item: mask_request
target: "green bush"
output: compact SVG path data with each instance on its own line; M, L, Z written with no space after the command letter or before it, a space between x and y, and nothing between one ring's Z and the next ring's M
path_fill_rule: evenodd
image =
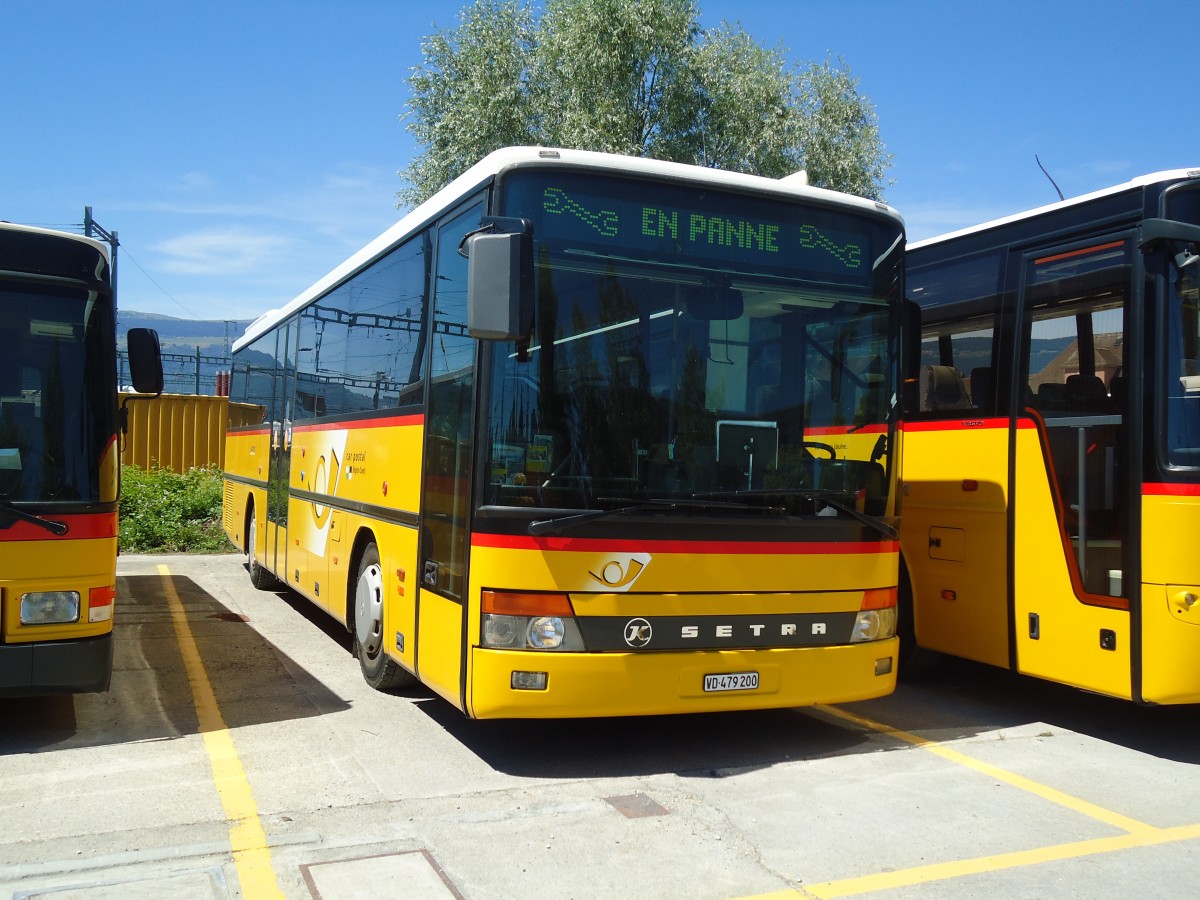
M223 490L222 472L215 467L193 468L182 476L162 467L145 470L136 466L123 466L119 524L119 546L123 553L203 553L234 552L221 526Z

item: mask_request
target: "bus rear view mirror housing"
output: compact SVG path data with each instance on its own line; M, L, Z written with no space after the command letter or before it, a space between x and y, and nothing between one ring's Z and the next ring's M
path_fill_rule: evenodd
M534 301L534 280L533 241L523 220L486 217L484 228L517 229L508 233L480 232L468 237L464 243L468 257L467 325L470 336L478 339L506 341L517 340L527 337L532 329Z
M134 391L140 394L160 395L163 391L164 383L159 336L155 330L146 328L130 328L127 334L127 344L130 375Z

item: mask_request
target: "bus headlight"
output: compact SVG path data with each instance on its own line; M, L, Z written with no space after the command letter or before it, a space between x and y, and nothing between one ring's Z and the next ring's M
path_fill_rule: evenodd
M568 598L565 594L523 594L486 590L482 591L481 646L493 649L583 651L585 647Z
M22 594L20 598L20 621L22 625L64 624L78 621L80 610L80 594L75 591L50 591L48 592L33 592Z
M897 599L897 588L865 590L863 600L856 618L851 637L851 643L882 640L893 637L896 633L897 615L896 607Z

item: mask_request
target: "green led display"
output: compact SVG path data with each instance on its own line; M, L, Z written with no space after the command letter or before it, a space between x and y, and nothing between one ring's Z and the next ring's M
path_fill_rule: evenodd
M835 209L819 202L680 183L577 172L561 173L526 171L510 175L504 194L504 214L530 219L535 239L561 251L604 255L766 276L811 278L849 284L869 284L875 258L897 242L894 228L857 211Z

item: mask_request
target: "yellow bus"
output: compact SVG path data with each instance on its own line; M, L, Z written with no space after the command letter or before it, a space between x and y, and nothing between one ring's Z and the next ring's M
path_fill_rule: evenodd
M108 690L113 654L112 631L116 583L119 465L115 306L107 246L80 235L0 223L0 404L0 696ZM130 369L137 389L147 393L162 391L157 337L152 331L129 330Z
M895 610L899 544L894 522L899 315L902 310L903 221L886 205L808 187L800 176L778 181L671 163L569 150L511 148L491 154L284 308L262 316L234 345L230 399L262 406L262 424L231 429L227 439L224 526L260 587L279 580L348 627L366 681L384 690L421 682L471 717L609 716L777 707L877 697L894 690Z
M908 290L921 314L920 368L904 426L901 635L907 649L940 651L1146 705L1200 702L1200 559L1189 537L1200 515L1200 169L1157 174L908 247Z

